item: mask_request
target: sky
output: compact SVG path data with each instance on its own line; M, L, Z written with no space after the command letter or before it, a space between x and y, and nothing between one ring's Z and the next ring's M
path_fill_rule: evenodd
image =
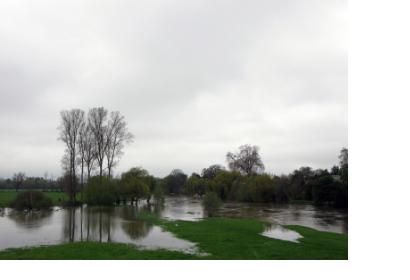
M237 151L239 146L245 144L258 145L267 172L275 174L288 173L302 166L317 168L329 168L338 162L338 154L342 147L347 147L348 120L347 111L347 1L331 0L142 0L136 1L114 0L77 0L61 1L1 0L0 5L0 177L8 177L21 170L28 176L60 176L62 172L60 161L64 153L64 144L58 140L59 111L76 107L85 110L102 106L111 111L120 111L127 121L129 130L135 137L134 142L125 147L124 154L113 174L118 174L134 166L141 166L156 176L166 176L174 168L182 169L185 173L198 172L212 164L226 165L225 155L229 151Z

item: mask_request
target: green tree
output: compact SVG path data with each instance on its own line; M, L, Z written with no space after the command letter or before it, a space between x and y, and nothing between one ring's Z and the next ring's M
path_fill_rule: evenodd
M123 198L124 197L132 202L136 200L137 204L140 199L148 199L151 195L149 186L147 183L149 176L148 172L141 168L132 168L126 172L121 175L120 188L119 194L120 192Z
M163 183L166 191L171 194L180 194L187 180L187 175L183 173L183 171L179 169L175 169L167 176L163 179Z
M213 180L208 181L207 188L206 186L207 191L213 191L218 195L220 199L225 200L238 200L238 192L242 182L244 178L239 172L221 171L216 176Z
M116 193L116 189L115 185L109 178L105 176L101 177L95 176L89 179L84 189L85 201L88 205L105 205L107 206L112 205L116 202L117 198Z
M189 177L184 186L184 193L188 195L197 195L202 196L205 192L207 183L205 179L201 178L201 177L194 173Z
M204 168L202 171L202 178L208 179L212 179L215 178L218 173L222 171L225 171L225 169L223 166L216 164L209 166L208 168Z

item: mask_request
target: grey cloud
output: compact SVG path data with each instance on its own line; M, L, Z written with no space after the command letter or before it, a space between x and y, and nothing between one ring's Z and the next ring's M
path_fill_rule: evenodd
M0 6L0 120L0 176L9 176L19 169L33 175L41 175L46 171L58 175L63 147L56 141L60 110L75 107L86 109L95 106L104 106L111 110L119 110L125 116L136 139L127 149L116 173L137 165L143 166L156 175L163 176L175 167L191 173L213 163L225 164L225 153L245 143L259 144L268 171L275 173L289 172L301 165L310 165L316 168L327 168L337 162L337 155L342 146L347 146L347 88L346 1L293 0L289 1L108 1L1 1Z

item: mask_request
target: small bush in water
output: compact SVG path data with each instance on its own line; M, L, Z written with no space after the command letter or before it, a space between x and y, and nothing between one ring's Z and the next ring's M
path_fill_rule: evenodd
M28 210L37 209L46 209L51 207L52 206L52 202L50 198L48 197L43 193L39 191L25 191L20 193L16 196L16 197L12 202L10 206L19 210L28 209Z
M205 210L209 217L210 216L211 217L216 215L217 214L219 210L221 205L221 201L217 194L213 192L207 192L204 197L202 203Z

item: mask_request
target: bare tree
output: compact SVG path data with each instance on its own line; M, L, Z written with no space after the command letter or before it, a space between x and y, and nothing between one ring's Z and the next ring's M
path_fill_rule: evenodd
M249 176L250 175L256 174L264 170L264 165L259 154L259 147L255 146L247 145L243 145L239 147L239 153L234 153L228 152L226 156L229 168L234 171L237 171L241 173Z
M82 122L80 125L79 131L79 135L77 143L78 149L78 158L77 160L80 167L80 176L81 196L81 200L83 200L83 196L84 178L85 156L86 158L86 131L88 127L84 118L83 116Z
M343 167L347 165L348 163L348 149L346 148L342 148L341 152L340 150L339 161L340 167Z
M99 168L99 174L101 178L103 174L103 165L107 147L107 124L106 124L108 112L105 108L101 107L97 108L93 108L89 110L88 117L88 123L93 137L95 148L95 154L96 158Z
M16 192L17 192L19 188L20 188L24 181L26 176L25 177L25 173L21 172L20 172L13 174L13 182L15 186L16 190Z
M108 177L110 178L112 174L112 168L116 165L118 161L117 159L122 155L122 151L126 143L130 143L133 139L133 135L129 132L128 133L127 125L124 119L124 116L121 116L117 110L116 112L111 112L106 132L106 137L107 145L105 153L106 153L107 161Z
M61 123L59 127L60 133L59 140L63 141L66 145L67 154L68 154L69 167L68 173L71 179L70 189L68 190L71 203L75 203L75 197L77 189L76 168L76 157L78 152L77 148L77 144L82 124L84 123L84 111L77 109L73 109L69 110L65 110L61 112Z
M93 170L95 166L96 156L96 150L95 143L92 132L89 125L87 124L84 135L84 144L83 142L84 148L84 159L87 171L87 181L88 181L91 175L91 171Z

